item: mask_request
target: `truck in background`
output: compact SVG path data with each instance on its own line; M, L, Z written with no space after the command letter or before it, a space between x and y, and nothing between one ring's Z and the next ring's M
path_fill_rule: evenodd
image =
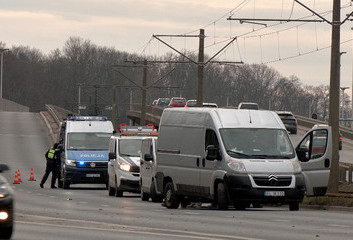
M61 163L59 167L58 181L58 185L60 188L69 189L71 184L79 184L86 183L90 184L94 183L101 184L108 184L107 171L109 142L110 138L114 131L112 122L107 119L107 117L85 116L70 116L69 118L61 123L59 135L59 142L62 143Z

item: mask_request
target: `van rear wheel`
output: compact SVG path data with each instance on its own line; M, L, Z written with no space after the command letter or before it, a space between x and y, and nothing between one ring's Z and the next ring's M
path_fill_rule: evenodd
M170 209L176 209L179 207L180 201L179 197L177 196L172 182L168 182L166 185L165 190L165 203L167 208Z
M227 210L229 205L229 201L226 189L224 183L220 182L217 187L217 208L220 210Z
M157 194L154 181L152 181L151 188L151 198L152 202L162 202L163 200L163 195L161 195Z

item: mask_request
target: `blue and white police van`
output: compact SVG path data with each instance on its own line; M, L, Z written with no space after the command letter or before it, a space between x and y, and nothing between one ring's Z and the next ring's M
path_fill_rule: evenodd
M108 121L107 117L85 116L72 116L61 123L59 137L59 141L62 142L63 147L63 151L61 154L61 163L59 167L58 182L59 187L66 189L70 188L70 184L81 184L86 183L90 184L95 183L108 185L107 171L109 143L110 138L114 131L112 122Z

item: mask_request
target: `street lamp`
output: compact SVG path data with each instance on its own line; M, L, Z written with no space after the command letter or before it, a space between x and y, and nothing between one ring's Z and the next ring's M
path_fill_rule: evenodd
M10 49L0 48L1 60L1 65L0 69L1 67L0 72L1 70L0 77L0 98L4 97L3 96L2 92L3 94L3 56L4 52L9 50Z

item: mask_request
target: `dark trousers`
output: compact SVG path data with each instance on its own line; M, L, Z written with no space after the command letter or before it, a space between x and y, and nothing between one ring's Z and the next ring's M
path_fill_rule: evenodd
M51 186L55 186L55 184L57 176L57 163L50 159L48 160L47 161L45 173L42 179L41 184L45 185L44 184L46 181L50 173L52 173Z

